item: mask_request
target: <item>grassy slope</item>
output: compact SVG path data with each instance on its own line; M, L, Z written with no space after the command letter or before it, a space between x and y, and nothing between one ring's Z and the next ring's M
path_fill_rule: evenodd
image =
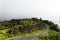
M39 33L45 30L45 28L41 29L43 30L36 30L29 32L31 33L26 32L22 33L17 33L16 35L12 34L12 35L6 34L6 31L10 30L8 29L0 30L0 40L4 40L8 38L14 38L15 37L22 36L20 37L27 36L31 36ZM7 36L9 35L9 37ZM11 36L12 37L10 37L10 36Z
M6 32L9 30L10 30L10 28L6 29L0 30L0 40L5 40L5 39L14 37L21 36L31 36L31 35L40 33L42 30L43 32L46 27L44 27L46 26L42 27L42 29L38 30L34 30L30 32L30 33L25 31L24 33L19 32L14 35L15 34L11 34L11 35ZM25 22L26 24L25 25L29 23L30 24L32 24L28 21L25 21L23 23ZM33 24L35 24L34 22Z
M60 32L59 32L52 30L48 30L50 31L43 36L35 39L33 40L60 40Z

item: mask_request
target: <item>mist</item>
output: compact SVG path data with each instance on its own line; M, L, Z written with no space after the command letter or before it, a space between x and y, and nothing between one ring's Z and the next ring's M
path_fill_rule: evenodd
M60 0L0 0L0 21L7 20L15 19L26 18L36 17L41 18L43 19L52 21L57 24L60 25L59 21L60 19Z

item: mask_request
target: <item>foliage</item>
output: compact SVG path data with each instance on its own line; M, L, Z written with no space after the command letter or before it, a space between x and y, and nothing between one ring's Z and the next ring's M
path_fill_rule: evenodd
M58 29L58 25L53 23L53 22L47 20L43 20L43 22L44 22L50 26L50 29L57 31L60 31Z
M38 32L39 29L40 31L45 29L46 27L45 23L49 25L51 30L45 35L43 37L39 38L36 39L39 40L58 40L59 39L60 40L60 33L57 27L57 25L52 22L47 20L43 20L40 18L41 19L35 18L30 18L26 19L14 19L7 21L0 22L0 40L3 40L7 38L17 36L15 35L21 36L26 34L26 35L30 33L31 35L31 33L35 33L36 30Z
M43 36L36 39L37 40L60 40L60 32L54 31L55 30L51 30Z
M18 35L23 35L29 33L33 33L34 31L34 34L36 30L38 33L38 30L42 30L45 29L45 25L42 20L40 17L40 19L36 18L32 18L30 19L14 19L7 21L0 22L0 35L1 33L0 37L3 37L1 38L0 39L2 40L8 37L12 37ZM5 37L4 35L5 33Z

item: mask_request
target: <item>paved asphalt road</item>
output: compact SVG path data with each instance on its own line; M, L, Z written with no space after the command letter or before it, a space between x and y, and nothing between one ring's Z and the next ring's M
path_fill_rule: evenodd
M32 36L23 37L19 37L8 39L11 40L33 40L35 38L41 37L42 36L49 31L49 25L46 24L46 28L47 27L44 31L39 33L39 34L32 35Z

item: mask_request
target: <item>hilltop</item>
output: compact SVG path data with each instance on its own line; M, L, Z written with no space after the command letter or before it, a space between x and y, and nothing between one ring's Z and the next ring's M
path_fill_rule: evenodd
M49 25L50 26L50 30L55 30L53 31L59 32L60 31L57 27L57 24L55 24L52 22L47 20L43 20L40 18L41 19L35 18L28 18L26 19L14 19L7 21L0 22L0 38L1 40L5 40L5 39L14 37L19 36L23 36L21 37L28 35L30 36L34 34L40 33L40 32L45 30L46 29L46 25L45 24ZM51 33L51 32L50 31L50 33Z

